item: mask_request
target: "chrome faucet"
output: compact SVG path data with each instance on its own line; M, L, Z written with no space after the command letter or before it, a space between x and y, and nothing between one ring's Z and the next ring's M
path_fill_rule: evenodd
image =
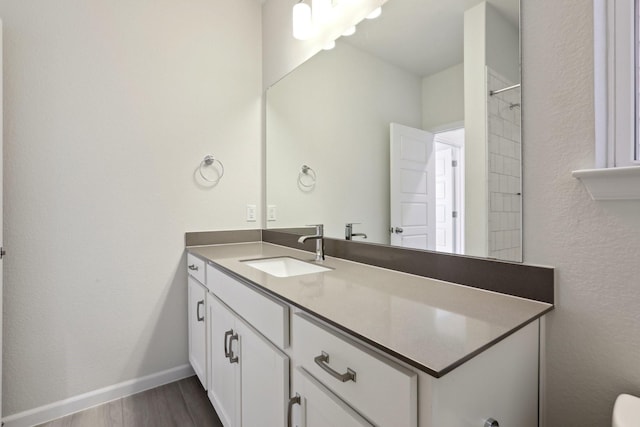
M301 236L298 240L299 243L304 244L308 240L316 240L316 256L315 261L322 261L325 259L324 254L324 241L323 228L323 224L314 225L316 228L316 235L307 235Z
M353 225L357 224L361 224L359 223L347 223L345 226L345 239L348 240L352 240L352 237L363 237L365 240L368 236L364 233L353 233Z

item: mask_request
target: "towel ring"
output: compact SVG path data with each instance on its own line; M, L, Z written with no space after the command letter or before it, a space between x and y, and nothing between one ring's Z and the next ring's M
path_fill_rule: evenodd
M202 179L208 182L217 184L224 175L225 171L224 166L221 161L217 159L212 155L206 155L200 164L199 168L199 172ZM206 176L204 172L204 168L208 166L212 166L217 170L218 174L217 179L212 179ZM216 164L218 166L216 169Z
M298 176L298 184L303 187L309 189L314 187L316 183L316 172L310 167L306 165L302 165L301 169ZM305 184L305 177L308 177L307 181L311 183Z

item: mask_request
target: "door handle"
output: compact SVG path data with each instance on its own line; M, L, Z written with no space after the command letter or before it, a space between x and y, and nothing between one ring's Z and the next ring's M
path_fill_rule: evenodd
M234 333L229 340L229 360L231 364L236 363L238 363L239 359L238 356L233 354L232 343L235 339L237 342L239 338L237 333Z
M322 351L321 355L314 358L315 363L321 368L335 378L342 382L352 381L356 382L356 372L347 367L347 373L341 374L334 370L328 365L329 361L329 356L326 352Z
M390 227L390 232L393 233L400 234L404 232L403 228L399 227L392 227L394 226Z
M199 269L199 267L194 264L192 264L188 266L189 269L193 271L198 271Z
M204 316L201 316L200 313L200 307L201 305L204 306L204 300L201 300L197 302L197 311L196 309L197 320L198 322L203 321L204 321Z
M226 358L230 358L231 357L231 353L228 349L228 339L232 334L233 336L233 331L231 328L230 330L225 332L224 337L224 353Z

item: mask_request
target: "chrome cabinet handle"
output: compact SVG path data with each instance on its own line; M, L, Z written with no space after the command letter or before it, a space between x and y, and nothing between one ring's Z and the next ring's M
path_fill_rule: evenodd
M233 354L232 344L233 340L238 341L238 334L236 333L237 334L233 334L229 340L229 360L231 364L236 363L238 363L239 359L238 356Z
M396 234L400 234L403 233L403 228L397 227L396 227L394 231L395 231Z
M197 302L197 311L196 309L197 320L198 322L203 321L204 321L204 316L201 316L200 313L200 307L201 305L204 306L204 300L201 300Z
M189 269L193 271L198 271L199 269L199 267L194 264L192 264L188 266Z
M499 427L499 422L492 418L490 418L485 421L484 427Z
M233 331L231 328L230 330L225 332L224 337L224 353L226 358L230 358L231 357L231 353L228 349L228 339L232 334L233 336Z
M301 403L301 398L300 396L297 392L296 395L289 400L287 410L287 427L292 427L292 411L293 405L297 404L300 405Z
M314 358L315 363L325 371L338 380L342 382L352 381L356 382L356 372L347 367L347 373L341 374L334 370L328 365L329 361L329 356L326 352L322 351L322 354Z

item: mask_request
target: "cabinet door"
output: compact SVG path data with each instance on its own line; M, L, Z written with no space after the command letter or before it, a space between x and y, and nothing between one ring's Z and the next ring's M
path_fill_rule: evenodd
M301 367L295 369L294 378L295 390L293 394L300 396L300 409L294 418L296 427L360 427L365 426L372 427L373 425L366 420Z
M209 293L207 301L209 320L210 324L209 345L210 374L208 395L220 419L225 427L240 427L240 387L239 364L231 359L239 355L240 349L239 335L235 329L235 316L213 295Z
M241 340L240 362L241 386L242 426L247 427L270 426L284 426L286 421L286 409L289 393L289 358L265 338L241 320L237 320L235 324Z
M205 322L207 308L205 304L206 302L206 289L196 281L193 277L188 276L188 318L189 360L197 376L205 389L207 389L206 354L206 320Z

